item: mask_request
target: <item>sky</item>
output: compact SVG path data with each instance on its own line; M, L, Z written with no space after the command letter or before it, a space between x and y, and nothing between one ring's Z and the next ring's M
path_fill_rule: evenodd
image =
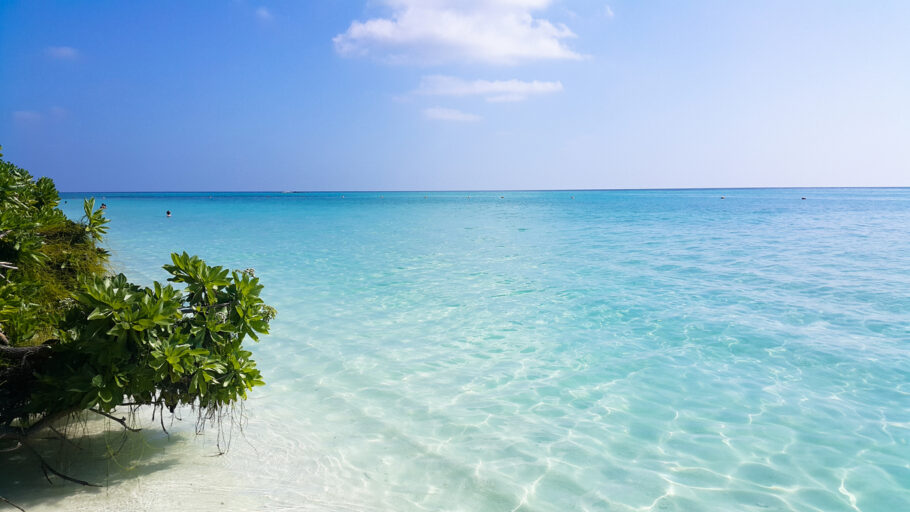
M51 176L62 191L429 190L738 187L787 186L910 186L910 1L719 1L522 0L92 1L6 0L0 3L0 141L6 159L39 175Z

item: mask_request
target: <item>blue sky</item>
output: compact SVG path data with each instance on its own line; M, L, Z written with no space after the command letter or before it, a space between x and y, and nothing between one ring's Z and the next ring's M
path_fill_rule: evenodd
M910 175L910 1L729 1L460 0L99 2L9 1L0 2L0 139L6 158L38 174L53 177L63 191L202 190L371 190L613 188L796 186L909 186Z

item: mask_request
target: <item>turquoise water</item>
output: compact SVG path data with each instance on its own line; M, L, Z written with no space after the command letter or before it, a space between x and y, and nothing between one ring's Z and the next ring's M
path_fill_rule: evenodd
M670 510L713 511L751 510L910 511L910 189L775 189L658 191L104 195L112 223L108 241L116 266L141 283L165 277L160 267L176 249L234 268L254 267L266 286L265 297L280 311L271 336L253 348L268 383L247 402L245 441L235 441L228 455L211 460L188 426L162 447L176 470L138 474L145 487L117 483L82 504L138 503L167 487L170 497L214 509L205 488L187 486L180 470L205 461L225 508L250 499L258 510L463 510L467 511ZM78 217L76 195L69 195L68 211Z

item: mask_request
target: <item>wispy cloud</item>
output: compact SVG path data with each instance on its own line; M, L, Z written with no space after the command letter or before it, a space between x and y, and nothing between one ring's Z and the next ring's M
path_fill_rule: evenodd
M269 9L263 6L256 9L255 14L257 18L263 21L270 21L274 19L273 15Z
M390 16L352 22L348 30L332 39L339 54L350 56L371 56L394 62L478 62L500 64L514 64L526 61L548 59L580 59L579 55L564 44L564 40L576 36L566 25L533 16L532 12L546 9L553 0L380 0L391 9Z
M79 51L75 48L67 46L53 46L45 48L45 54L52 58L64 60L72 60L79 57Z
M57 106L53 106L43 111L39 110L17 110L12 113L13 119L16 121L26 123L36 123L44 121L46 119L51 121L62 120L68 116L69 112L67 109Z
M69 115L69 111L62 107L58 106L54 106L47 110L49 114L52 118L60 119L64 118Z
M563 90L562 82L524 81L514 79L493 81L485 80L477 80L469 81L456 77L440 75L431 75L422 78L416 94L436 96L481 96L491 102L522 101L531 96L558 92Z
M431 107L423 110L424 117L428 119L436 120L462 122L475 122L482 119L480 116L473 114L463 112L455 109L440 107Z
M609 19L613 19L615 15L614 11L610 5L606 5L604 8L603 13L605 17Z
M14 120L22 122L36 122L40 121L43 117L41 113L37 111L27 110L19 110L13 112L13 116Z

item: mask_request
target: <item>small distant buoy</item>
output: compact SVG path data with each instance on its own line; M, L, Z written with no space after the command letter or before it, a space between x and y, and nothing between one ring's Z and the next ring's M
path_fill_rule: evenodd
M505 198L503 197L505 196L500 196L501 199Z
M806 200L806 197L801 197L801 200Z
M721 196L722 201L724 198L725 200L725 196Z
M172 217L170 216L172 215L170 210L166 211L166 213L167 218L168 217Z

